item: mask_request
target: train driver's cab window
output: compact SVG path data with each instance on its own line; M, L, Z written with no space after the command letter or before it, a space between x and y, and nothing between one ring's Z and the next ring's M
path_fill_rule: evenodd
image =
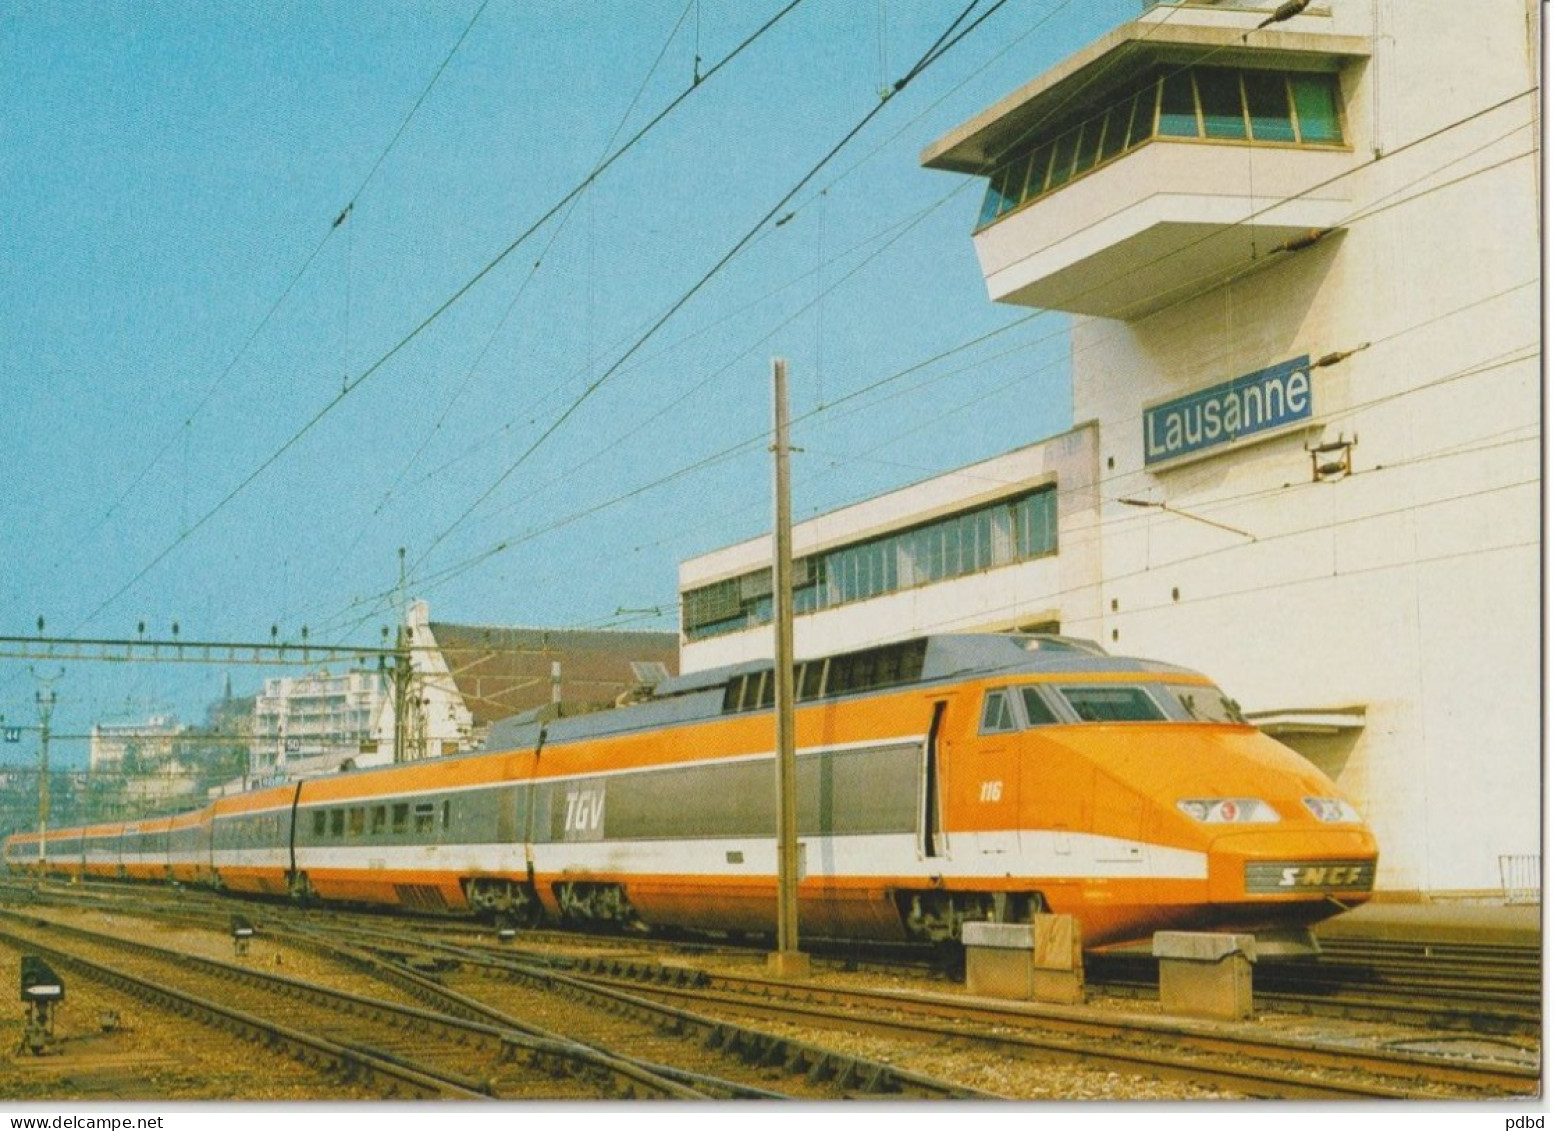
M1061 689L1063 696L1082 721L1089 722L1161 721L1166 717L1159 705L1140 687L1091 687L1069 687Z
M1028 686L1021 689L1021 695L1028 725L1032 726L1051 725L1058 724L1060 720L1036 687Z
M1017 729L1011 704L1007 692L1003 689L986 692L982 714L980 729L981 733L1005 733Z

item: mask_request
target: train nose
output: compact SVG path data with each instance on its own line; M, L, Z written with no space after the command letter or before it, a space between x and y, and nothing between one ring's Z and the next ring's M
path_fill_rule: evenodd
M1367 897L1374 887L1378 847L1370 833L1362 828L1307 830L1272 830L1229 833L1216 837L1209 848L1209 875L1210 899L1216 902L1259 898L1324 900L1330 897L1346 902Z

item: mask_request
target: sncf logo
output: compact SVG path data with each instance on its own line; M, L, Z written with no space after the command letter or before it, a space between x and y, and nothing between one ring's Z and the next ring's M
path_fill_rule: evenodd
M1267 861L1247 862L1245 866L1245 890L1250 894L1280 894L1346 891L1369 891L1373 886L1375 871L1374 860L1350 860L1315 862Z
M1342 886L1351 886L1361 881L1365 871L1363 865L1340 865L1336 866L1290 866L1282 869L1279 886L1288 888Z

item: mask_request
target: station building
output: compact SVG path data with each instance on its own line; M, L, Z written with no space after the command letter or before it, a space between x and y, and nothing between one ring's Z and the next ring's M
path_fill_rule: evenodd
M1539 5L1535 0L1335 0L1303 6L1269 2L1144 4L1140 14L927 147L924 166L989 182L972 241L992 300L1072 314L1072 429L1002 456L805 521L794 528L796 648L800 658L942 631L1048 630L1093 639L1114 651L1194 666L1221 681L1257 724L1308 757L1356 799L1383 847L1377 892L1394 898L1489 899L1536 885L1541 869L1541 427ZM680 569L683 670L772 655L769 535L687 560Z

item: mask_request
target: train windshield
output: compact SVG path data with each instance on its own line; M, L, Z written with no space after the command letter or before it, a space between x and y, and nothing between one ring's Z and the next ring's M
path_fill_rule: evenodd
M1072 716L1085 723L1142 722L1196 722L1218 724L1248 725L1237 703L1215 686L1203 684L1169 684L1151 683L1146 686L1108 685L1085 685L1049 686L1044 691L1032 686L1022 688L1022 698L1028 726L1057 724ZM1069 711L1057 714L1051 701L1054 694Z
M1087 722L1152 721L1165 720L1166 714L1142 687L1089 686L1061 688L1061 694L1081 720Z
M1227 696L1218 687L1199 685L1167 685L1167 689L1190 719L1203 722L1247 725L1247 721L1241 711L1237 702Z

